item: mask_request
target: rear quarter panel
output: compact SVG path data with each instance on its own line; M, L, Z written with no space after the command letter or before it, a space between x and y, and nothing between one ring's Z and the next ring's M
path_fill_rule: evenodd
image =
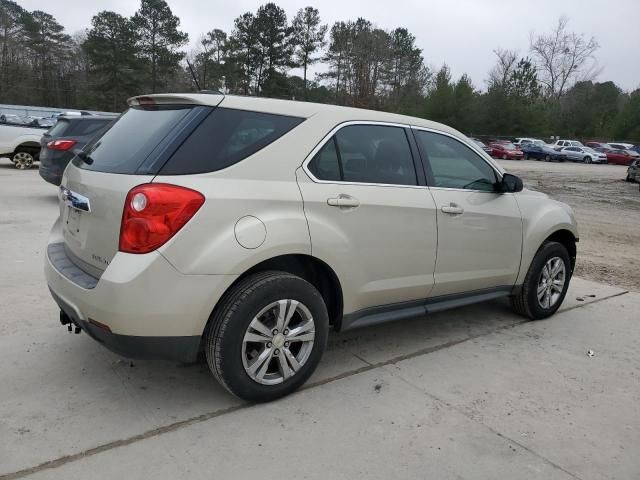
M157 176L153 181L181 185L201 192L207 200L194 217L179 233L159 250L180 272L188 274L241 274L262 261L281 255L294 254L311 254L311 244L307 222L304 212L302 196L296 180L296 170L323 135L326 127L310 118L271 144L241 162L219 171L194 175ZM248 216L257 218L264 226L266 233L263 243L253 249L244 247L238 242L236 226L239 220Z

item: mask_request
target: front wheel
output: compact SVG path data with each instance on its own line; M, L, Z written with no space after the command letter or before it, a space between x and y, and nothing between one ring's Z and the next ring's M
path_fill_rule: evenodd
M529 155L525 153L523 158L525 159L523 160L529 160Z
M587 164L591 164L592 162L592 161L591 157L587 156L582 160Z
M14 153L11 159L17 168L22 170L27 169L32 167L35 160L32 154L28 152L24 151L18 151Z
M505 154L502 155L502 160L507 160L508 158L509 157Z
M535 320L547 318L555 313L562 303L566 294L572 274L570 261L568 252L565 246L557 242L545 242L537 252L530 266L519 294L512 296L512 305L515 311L521 315Z
M222 299L214 311L207 330L205 352L210 369L221 385L235 395L245 400L259 402L271 401L291 393L297 389L309 378L316 368L326 347L329 327L327 309L322 297L315 287L302 278L283 272L262 272L248 277L236 285Z
M551 158L550 155L546 155L545 157L545 161L547 162L551 162Z

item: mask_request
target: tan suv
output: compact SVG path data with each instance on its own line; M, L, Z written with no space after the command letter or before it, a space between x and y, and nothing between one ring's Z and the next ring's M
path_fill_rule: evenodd
M298 102L206 94L163 94L130 99L130 107L101 138L92 142L66 167L60 189L60 214L50 234L45 267L49 289L61 309L61 323L83 330L110 349L129 357L193 361L203 352L214 375L229 391L247 400L266 401L291 393L309 378L323 355L330 327L338 331L429 314L440 310L501 297L511 297L516 311L535 320L554 314L564 299L574 267L578 235L572 209L539 193L522 189L522 180L501 170L475 143L451 128L425 120L380 112Z

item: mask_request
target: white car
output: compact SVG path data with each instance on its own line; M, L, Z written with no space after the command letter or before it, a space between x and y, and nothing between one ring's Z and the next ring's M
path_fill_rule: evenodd
M540 145L545 143L541 140L533 138L516 138L516 140L514 143L517 147L521 147L528 144L533 144Z
M574 140L558 140L551 146L555 149L559 151L563 149L561 148L568 147L582 147L583 145L580 141Z
M321 360L330 328L340 331L414 317L424 317L441 310L502 297L510 298L517 313L536 320L553 315L564 299L574 269L578 231L571 207L524 188L521 179L504 171L476 143L450 127L426 120L388 113L301 102L211 94L160 94L129 99L130 107L100 139L90 144L66 167L59 190L60 214L50 233L44 270L51 294L61 309L61 322L96 339L106 347L126 356L194 361L202 351L214 376L233 394L251 401L267 401L286 395L304 384Z
M604 152L599 152L589 147L568 146L561 149L561 152L566 155L567 160L572 161L576 161L586 163L607 163L607 156Z
M17 168L21 169L30 168L37 159L40 151L40 139L48 127L42 128L23 125L5 124L0 124L0 157L7 156L13 161Z

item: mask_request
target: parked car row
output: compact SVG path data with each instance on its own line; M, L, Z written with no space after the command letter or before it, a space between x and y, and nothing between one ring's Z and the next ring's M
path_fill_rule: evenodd
M551 144L535 138L521 137L512 142L507 140L492 140L486 143L476 138L473 139L485 152L494 158L498 158L506 160L532 159L548 161L572 161L586 163L609 163L623 165L629 165L636 159L640 159L640 145L634 145L629 143L589 141L584 144L578 140L566 139L560 139Z

